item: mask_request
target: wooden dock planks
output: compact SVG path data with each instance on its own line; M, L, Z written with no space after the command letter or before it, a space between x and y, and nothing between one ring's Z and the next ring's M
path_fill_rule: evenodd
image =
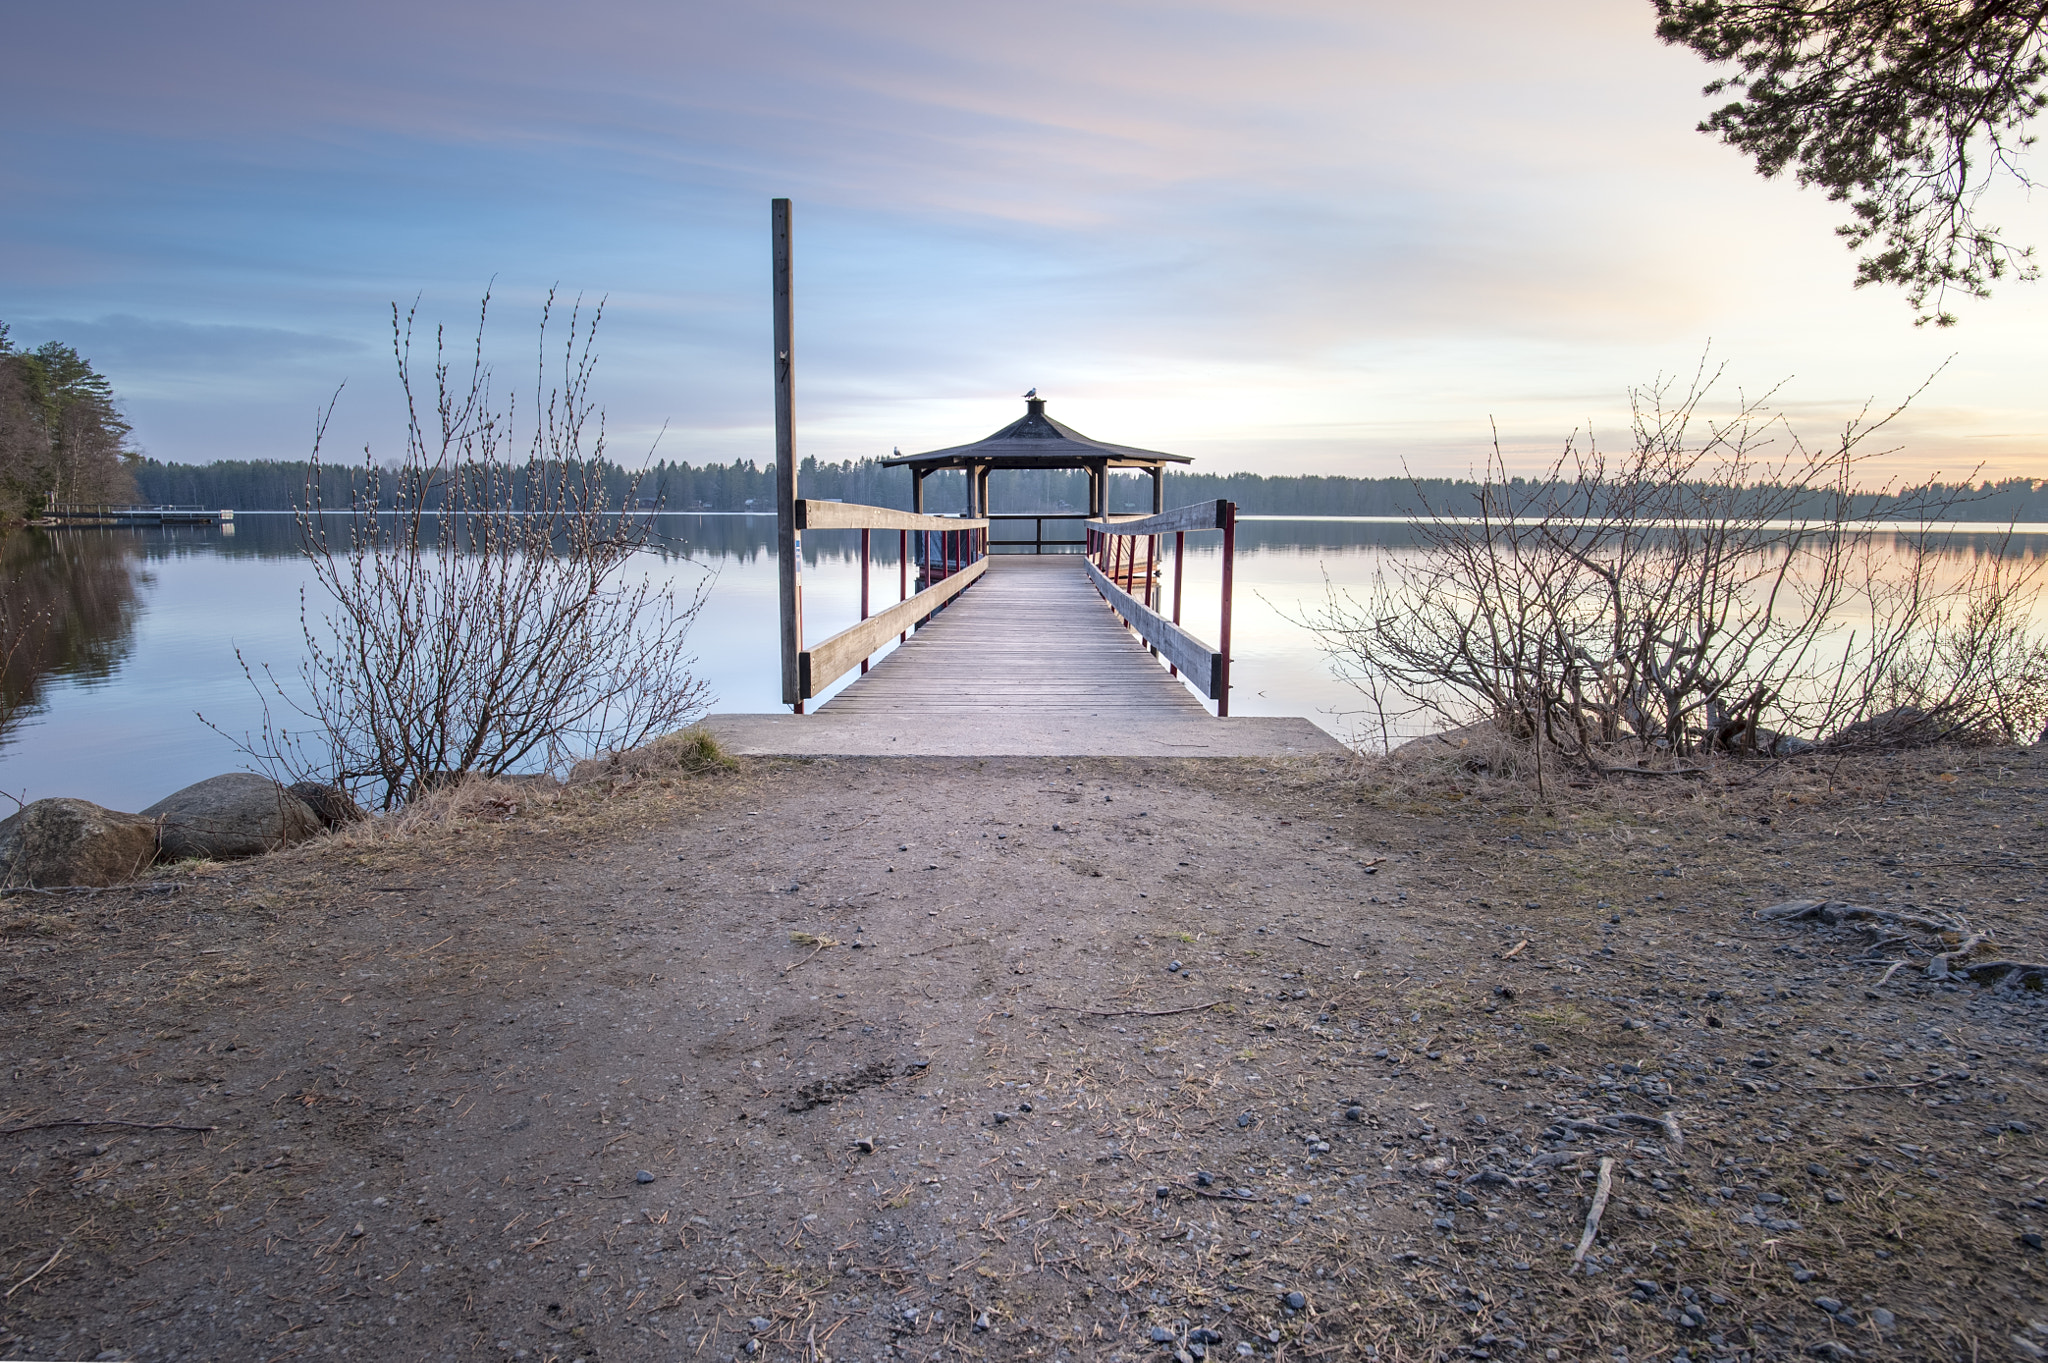
M985 713L992 722L1034 713L1095 717L1110 725L1207 718L1206 707L1122 625L1090 582L1079 555L1003 555L993 557L983 578L905 644L819 709L819 715L921 714L959 716Z

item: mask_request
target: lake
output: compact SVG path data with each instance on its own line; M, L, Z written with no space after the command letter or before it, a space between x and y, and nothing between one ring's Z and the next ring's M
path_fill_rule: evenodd
M17 715L0 739L0 790L20 801L67 794L119 809L136 810L191 782L247 764L226 734L240 735L262 723L262 708L237 659L293 678L304 650L300 627L301 591L316 618L324 605L297 550L297 526L289 514L242 513L232 528L26 530L0 538L0 575L16 607L47 608L55 625L18 654L5 679ZM1232 713L1307 717L1348 742L1370 733L1362 697L1336 676L1310 632L1292 621L1323 601L1327 582L1357 588L1410 549L1413 535L1404 521L1244 518L1240 521L1236 575ZM707 573L713 584L690 641L720 712L774 712L779 702L774 525L771 516L662 514L656 518L661 547L643 560L648 571L690 589ZM859 619L858 532L811 532L804 537L806 637L819 641ZM1214 642L1218 609L1219 547L1211 535L1190 538L1183 619L1192 632ZM874 602L886 605L897 593L896 536L875 534ZM1953 526L1959 552L1998 541L2006 526ZM2048 527L2029 527L2012 551L2036 557L2048 550Z

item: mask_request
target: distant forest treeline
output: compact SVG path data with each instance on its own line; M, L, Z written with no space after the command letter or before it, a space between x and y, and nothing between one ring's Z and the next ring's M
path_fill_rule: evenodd
M1479 486L1468 480L1192 473L1169 470L1164 481L1167 506L1228 497L1247 515L1334 516L1405 516L1428 509L1453 515L1469 510ZM245 510L290 510L306 502L308 465L303 461L221 461L198 466L143 460L131 466L143 502ZM659 463L639 473L636 497L674 511L744 511L772 506L775 468L748 460L725 464ZM1937 484L1893 496L1868 495L1857 498L1856 515L1878 515L1899 509L1905 498L1939 507L1949 520L2048 522L2048 480L2020 477L1974 486ZM800 495L905 509L911 504L910 474L902 468L884 468L871 458L826 465L808 458L799 467ZM1020 471L994 474L989 497L996 513L1081 510L1086 506L1086 476L1078 471ZM329 509L347 509L362 470L345 466L321 465L321 500ZM936 513L958 512L964 505L964 480L955 472L926 480L926 510ZM1119 475L1112 478L1112 511L1150 510L1150 477ZM634 492L634 471L607 464L603 480L615 502Z

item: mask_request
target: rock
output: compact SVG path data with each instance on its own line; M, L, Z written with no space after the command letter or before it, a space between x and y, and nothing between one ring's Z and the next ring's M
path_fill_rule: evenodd
M130 880L157 858L158 832L154 818L109 810L88 801L57 797L34 801L0 823L0 883L46 887L75 885L105 886Z
M1879 750L1921 747L1939 742L1950 735L1950 728L1929 713L1912 706L1901 706L1849 725L1827 738L1821 746L1834 750Z
M642 1184L648 1184L655 1181L655 1177L652 1172L645 1170L639 1170L635 1176L636 1182Z
M1471 753L1474 748L1490 748L1500 743L1503 737L1498 728L1488 721L1463 726L1410 740L1393 747L1388 754L1390 758L1406 761Z
M1291 1310L1296 1311L1306 1310L1308 1304L1305 1295L1298 1291L1291 1291L1284 1294L1283 1300L1286 1307Z
M324 827L331 831L349 824L365 821L368 816L348 792L339 786L306 780L287 787L288 792L305 803Z
M159 843L165 860L200 858L223 860L254 856L310 839L324 831L323 822L307 803L276 782L257 773L228 773L191 785L146 808L141 813L160 822Z
M656 739L641 748L605 754L574 764L565 784L575 787L597 781L628 781L644 777L678 774L696 774L728 769L738 764L726 755L710 732L700 726Z
M772 1327L772 1321L764 1317L757 1316L749 1320L749 1327L757 1333L765 1332Z
M1194 1176L1197 1186L1206 1188L1213 1186L1215 1179L1213 1173L1206 1171L1196 1171Z
M1896 1323L1896 1316L1887 1309L1880 1307L1871 1309L1868 1313L1868 1319L1870 1324L1880 1330L1888 1330L1894 1327Z

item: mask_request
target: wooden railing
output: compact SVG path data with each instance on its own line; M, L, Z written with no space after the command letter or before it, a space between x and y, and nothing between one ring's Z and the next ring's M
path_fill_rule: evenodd
M1185 674L1205 696L1216 701L1218 717L1228 716L1236 506L1228 500L1198 503L1152 515L1088 520L1088 572L1103 596L1132 629L1179 674ZM1180 627L1186 533L1219 529L1223 534L1220 627L1220 646L1213 649ZM1172 606L1170 619L1157 609L1159 592L1158 573L1162 535L1174 534Z
M1007 548L1041 554L1050 549L1056 552L1083 551L1087 542L1086 538L1046 538L1045 522L1084 522L1090 519L1088 513L990 513L988 519L996 523L1033 523L1033 537L1028 539L1018 538L994 538L992 533L989 543L992 551Z
M800 610L798 620L798 673L799 707L857 665L866 672L869 658L895 634L900 640L978 579L987 568L987 519L931 516L860 504L799 499L794 503L797 530L852 529L860 530L861 622L810 648L802 647ZM895 530L899 535L899 602L871 615L872 533L876 530ZM910 592L909 563L919 563L921 587L914 595Z

